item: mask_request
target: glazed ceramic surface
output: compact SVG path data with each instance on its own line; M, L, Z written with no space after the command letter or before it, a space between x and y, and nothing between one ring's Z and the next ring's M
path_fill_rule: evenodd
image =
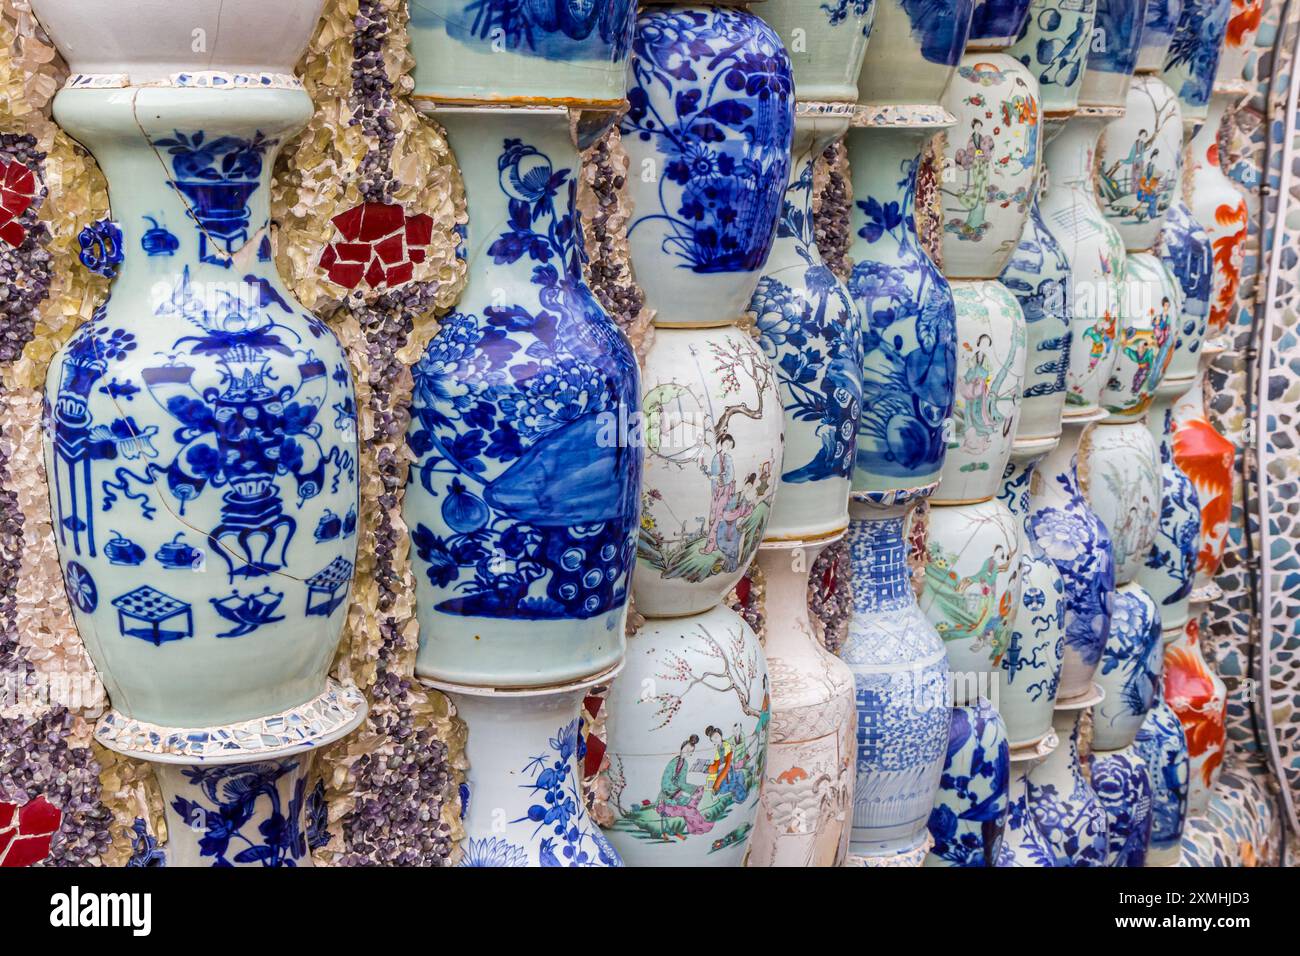
M629 641L626 667L614 683L607 699L608 780L614 821L607 834L628 866L742 866L760 813L760 791L765 775L772 715L768 676L763 649L756 635L739 615L724 606L693 616L646 623Z
M1194 377L1207 328L1215 269L1212 244L1207 233L1181 198L1175 198L1166 217L1158 242L1158 252L1165 267L1174 278L1181 293L1181 306L1174 353L1165 375L1165 381L1184 382Z
M765 648L771 691L769 747L760 800L760 809L747 866L833 867L842 865L847 854L852 818L855 755L856 703L853 674L845 663L827 651L814 632L807 605L808 573L820 548L763 548L756 561L763 573L767 611Z
M165 81L175 83L175 74L218 84L259 82L263 73L291 77L321 14L322 0L269 4L261 0L228 0L215 6L206 0L102 0L94 5L94 15L88 15L87 5L79 0L35 0L32 9L63 55L73 75L119 76L122 86Z
M966 45L975 0L877 0L872 33L859 83L859 103L875 106L883 105L932 106L938 104Z
M925 487L938 479L945 455L946 422L953 410L956 364L956 322L952 293L948 283L918 241L914 211L919 151L933 129L852 129L847 138L853 181L853 240L848 255L856 262L848 285L863 323L863 412L860 420L853 490L878 494Z
M858 95L858 82L875 14L876 0L782 0L778 3L761 4L754 11L779 34L793 67L797 99L807 102L855 102Z
M1219 64L1215 79L1216 85L1240 88L1250 80L1246 73L1249 57L1263 22L1264 0L1232 0Z
M1058 696L1063 700L1088 695L1109 631L1115 584L1115 564L1110 534L1101 518L1092 510L1080 489L1075 458L1084 426L1072 424L1065 428L1060 445L1040 463L1032 480L1028 519L1029 534L1059 571L1066 591L1065 646Z
M936 804L929 817L928 827L934 843L925 861L926 866L993 867L1000 856L1009 805L1010 769L1006 729L997 709L981 698L970 705L952 708L943 774Z
M646 7L639 16L633 48L630 109L621 122L622 142L631 159L630 196L635 213L629 225L630 256L638 279L659 326L711 325L741 317L749 303L774 241L789 177L794 119L794 83L789 59L774 30L745 9L675 4Z
M465 752L468 763L463 814L465 838L460 866L504 867L621 867L620 856L587 811L581 788L585 752L580 713L585 690L580 688L531 694L448 694L468 729Z
M1195 815L1205 814L1221 770L1226 742L1225 718L1227 703L1226 685L1207 663L1202 650L1199 620L1194 616L1188 620L1181 634L1166 646L1164 666L1164 696L1178 718L1185 732L1190 764L1189 813Z
M1120 285L1124 275L1125 255L1122 239L1098 207L1093 182L1096 143L1105 121L1092 115L1072 118L1046 148L1046 161L1051 174L1047 191L1040 203L1045 223L1059 243L1072 269L1068 303L1072 322L1066 417L1082 417L1094 411L1115 360L1114 345L1119 323Z
M782 409L776 373L754 337L733 325L706 329L659 329L644 363L642 404L645 459L637 572L633 583L637 610L649 616L676 616L700 612L719 603L745 572L765 532L782 471Z
M1109 532L1113 550L1116 584L1131 582L1147 557L1156 534L1160 510L1161 486L1158 446L1144 422L1138 421L1118 424L1103 423L1091 430L1080 448L1080 470L1087 475L1085 493L1090 504Z
M1173 420L1171 399L1157 398L1151 410L1148 425L1158 444L1161 470L1161 501L1159 521L1154 542L1135 579L1152 597L1158 605L1164 630L1182 629L1187 619L1200 545L1200 506L1196 487L1173 458Z
M1103 212L1116 228L1129 251L1150 251L1155 244L1179 185L1182 167L1182 119L1177 99L1166 84L1154 76L1138 75L1128 91L1126 114L1108 125L1100 141L1097 186Z
M1010 783L1008 797L1008 811L1001 853L996 864L999 867L1015 867L1044 868L1061 866L1054 847L1039 827L1029 803L1029 774L1037 764L1037 760L1018 760L1010 764Z
M1221 563L1228 532L1232 505L1233 471L1236 451L1234 445L1217 431L1207 418L1204 409L1204 370L1209 358L1205 356L1193 387L1176 402L1174 409L1173 454L1177 467L1190 478L1195 488L1201 516L1200 545L1193 588L1198 590L1210 585Z
M499 103L617 104L624 98L629 50L637 5L631 0L409 0L411 51L416 60L415 95L444 101Z
M957 127L945 136L943 158L945 169L940 189L944 219L944 273L950 278L996 278L1018 246L1037 181L1041 127L1037 85L1028 70L1009 54L982 52L965 54L943 98L943 105L958 118Z
M53 358L46 383L45 463L56 539L74 619L118 712L130 718L175 727L203 727L279 713L320 696L346 615L356 549L357 475L356 405L348 362L330 329L296 304L275 271L269 237L269 178L280 144L307 122L312 103L300 89L225 90L161 88L64 90L56 99L55 115L62 126L93 151L110 184L113 217L105 254L116 274L111 296ZM171 237L161 248L150 241L159 229Z
M924 587L919 604L944 641L950 669L954 677L956 703L969 703L981 694L990 694L994 676L1009 645L1013 614L1020 601L1022 588L1019 523L1002 501L990 500L977 504L933 508L929 513Z
M1053 725L1060 740L1059 746L1040 764L1028 776L1028 802L1039 830L1052 849L1058 866L1099 867L1108 865L1108 825L1106 811L1083 773L1078 747L1079 710L1057 710L1053 717Z
M1027 67L1039 84L1042 111L1047 115L1061 115L1073 111L1077 106L1096 14L1096 0L1033 0L1020 35L1008 52Z
M1070 266L1061 246L1045 225L1035 197L1016 251L998 279L1017 299L1026 322L1027 344L1024 385L1014 441L1022 445L1038 445L1045 450L1061 432L1061 418L1066 398L1066 377L1069 364L1071 329L1069 302Z
M1233 0L1184 0L1173 38L1167 52L1161 76L1179 98L1184 120L1205 120L1223 46L1223 39Z
M1159 671L1156 662L1163 652L1159 609L1149 594L1137 584L1125 584L1116 591L1109 635L1095 679L1105 692L1105 699L1093 708L1093 748L1098 751L1114 751L1131 745L1156 696Z
M1019 35L1028 15L1031 0L976 0L966 48L970 50L1001 50L1011 45Z
M1108 752L1094 752L1090 757L1091 782L1100 802L1106 813L1108 841L1107 866L1136 869L1145 865L1152 827L1153 793L1149 770L1134 746Z
M928 817L934 805L942 773L950 723L947 699L948 668L942 640L918 607L912 586L901 515L882 517L867 506L855 505L848 535L853 582L853 613L841 657L854 674L857 702L856 771L851 853L887 858L924 846Z
M1184 0L1147 0L1144 25L1141 34L1136 70L1140 74L1152 73L1161 71L1166 61L1167 54L1180 20Z
M1152 783L1152 830L1148 861L1149 866L1176 865L1181 852L1181 843L1188 810L1190 767L1186 736L1177 716L1163 696L1164 638L1156 665L1157 690L1153 704L1137 735L1135 748L1147 765ZM1182 633L1181 628L1175 632L1166 629L1163 633L1171 638Z
M973 502L991 496L998 490L1017 429L1026 365L1026 324L1018 302L1001 282L991 281L954 281L951 286L957 314L957 375L954 408L940 484L933 497L934 504Z
M1021 598L1012 611L1009 642L999 664L997 706L1006 723L1010 746L1019 747L1038 743L1051 732L1051 715L1057 696L1065 647L1067 596L1061 573L1034 536L1029 535L1030 488L1034 481L1036 460L1013 460L1007 470L1000 499L1005 502L1019 523L1021 564Z
M1081 87L1079 101L1080 105L1099 107L1123 107L1137 60L1148 0L1097 0L1092 39L1088 52L1086 70Z
M1176 340L1180 290L1160 259L1151 252L1128 254L1121 292L1120 325L1111 374L1101 396L1101 402L1113 418L1127 420L1141 417L1149 407L1173 357Z
M311 796L307 789L314 754L310 751L292 756L263 762L188 766L173 764L155 764L168 827L166 866L171 867L295 867L312 866L308 843L308 806Z
M1248 229L1249 214L1244 196L1232 180L1225 175L1220 166L1217 138L1224 111L1231 97L1215 95L1208 118L1191 142L1189 149L1191 206L1195 217L1204 227L1212 245L1215 268L1210 310L1210 339L1221 336L1234 320Z
M530 110L507 117L453 109L438 113L460 155L492 154L496 162L463 162L470 221L467 234L469 281L454 313L446 317L413 371L414 387L408 444L416 456L403 512L411 530L420 634L417 674L460 684L506 687L549 685L602 672L620 660L636 534L642 449L633 432L638 392L637 365L630 346L582 279L574 197L578 158L564 110Z
M756 317L760 343L775 372L784 411L785 458L775 505L766 533L769 538L782 539L829 534L847 527L847 505L855 456L857 431L862 407L862 329L857 309L845 286L824 263L815 243L813 216L813 163L827 145L847 129L847 118L801 117L797 122L794 164L773 251L749 307Z

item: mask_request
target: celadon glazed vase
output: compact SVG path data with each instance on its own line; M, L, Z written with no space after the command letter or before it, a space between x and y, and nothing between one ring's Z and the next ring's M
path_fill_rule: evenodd
M900 128L853 128L847 136L854 200L850 257L855 263L848 285L863 324L863 409L859 427L853 491L886 499L897 492L926 488L938 480L946 452L946 423L953 410L956 367L956 318L951 288L918 239L914 209L920 150L937 129L931 125Z
M629 92L630 109L621 121L622 142L631 160L630 197L635 212L628 226L631 262L658 327L714 325L742 317L770 254L788 185L795 115L793 67L775 30L744 8L672 3L644 7L639 15L634 39Z
M1225 722L1227 702L1226 686L1205 659L1201 645L1200 622L1194 615L1187 622L1182 632L1166 645L1164 668L1164 696L1184 729L1190 764L1188 811L1191 816L1205 815L1222 767L1226 738Z
M1154 76L1140 75L1133 79L1128 95L1126 113L1107 127L1100 141L1097 186L1103 212L1119 232L1129 253L1152 251L1163 225L1165 217L1177 194L1182 170L1182 120L1177 99L1167 85Z
M1082 711L1101 695L1093 695L1072 706L1060 707L1053 713L1053 727L1060 742L1059 746L1029 772L1027 784L1028 804L1038 829L1053 852L1057 866L1084 867L1103 867L1108 865L1108 821L1106 812L1092 786L1084 775L1079 752L1079 724Z
M655 618L697 613L717 605L744 574L764 534L781 477L783 412L775 369L752 336L732 323L711 328L658 329L643 368L642 424L644 431L645 467L634 592L638 611Z
M932 108L938 105L966 45L975 0L933 0L927 3L908 0L877 0L872 32L859 82L858 102L877 112L912 112L917 108Z
M1244 197L1237 185L1221 170L1217 142L1218 132L1227 106L1233 99L1232 95L1215 93L1210 104L1208 117L1191 141L1189 148L1189 187L1193 216L1204 226L1213 250L1215 268L1211 299L1208 337L1212 341L1221 340L1235 320L1249 216Z
M1087 65L1080 90L1079 106L1123 108L1137 62L1148 0L1096 0L1096 12L1093 24L1092 41L1088 47Z
M1016 41L1026 20L1030 6L1030 0L976 0L966 47L967 51L978 50L1003 50Z
M1036 467L1041 456L1036 454L1024 458L1014 451L998 499L1005 503L1018 523L1020 536L1021 594L1011 613L1010 637L999 664L997 706L1005 721L1010 746L1014 749L1038 745L1052 732L1051 717L1057 697L1066 645L1066 619L1068 604L1064 580L1056 565L1030 531L1031 487L1043 480Z
M1135 742L1136 749L1147 765L1152 783L1152 829L1147 861L1148 866L1176 866L1181 855L1181 845L1188 809L1190 769L1187 739L1178 717L1164 697L1164 658L1166 645L1181 634L1183 630L1166 628L1162 631L1161 648L1154 662L1156 672L1156 691L1151 709L1138 732Z
M556 689L499 691L463 688L448 692L458 715L470 729L466 743L467 772L466 791L462 791L464 838L459 866L485 867L618 867L624 862L588 812L581 787L585 744L581 731L581 704L592 682L577 682L557 693Z
M1178 96L1185 121L1204 122L1209 109L1210 99L1224 45L1224 36L1232 6L1232 0L1184 0L1172 39L1166 54L1161 77Z
M1018 37L1008 51L1028 68L1039 84L1042 112L1045 117L1054 118L1070 115L1077 108L1080 89L1086 67L1096 9L1096 0L1032 0L1029 11Z
M797 98L802 102L856 102L858 95L858 81L875 17L876 0L783 0L777 3L761 3L755 11L779 36L793 65Z
M939 789L949 734L948 667L943 641L916 604L904 535L907 506L899 505L887 511L873 505L853 503L848 540L851 553L853 612L840 656L853 673L857 703L856 767L850 855L868 858L877 865L920 865L929 846L927 822Z
M833 867L842 865L847 855L852 820L856 757L856 699L853 673L843 661L826 650L816 635L807 609L808 574L823 546L816 544L806 547L762 547L755 562L763 573L767 613L765 651L771 691L768 758L763 773L759 810L747 866Z
M995 279L1017 249L1036 187L1041 129L1038 87L1028 70L1008 54L981 51L965 53L943 98L943 105L957 117L957 126L944 138L944 172L940 188L944 221L944 274L950 279Z
M560 684L610 670L622 657L629 590L636 543L643 452L634 430L639 392L637 365L631 347L585 283L574 196L579 160L567 109L543 107L487 111L449 106L435 113L460 156L492 155L495 162L462 162L470 220L467 231L468 282L454 313L446 317L415 367L408 443L415 457L402 511L411 534L420 636L416 675L457 684L505 688Z
M944 768L936 804L929 817L928 825L933 845L925 861L925 866L993 867L1001 854L1010 798L1010 756L1005 727L997 708L981 697L968 706L957 706L952 709Z
M1135 71L1139 74L1157 73L1162 70L1177 27L1180 21L1184 0L1146 0L1146 8Z
M1009 868L1050 868L1064 865L1058 858L1054 847L1039 827L1029 801L1029 775L1047 754L1060 745L1054 735L1047 738L1038 748L1027 754L1012 752L1010 764L1007 818L1001 851L995 866Z
M1097 426L1067 422L1059 445L1038 464L1031 487L1027 524L1030 536L1060 572L1066 595L1065 644L1058 697L1061 701L1083 699L1093 694L1092 680L1109 633L1115 585L1115 561L1110 534L1105 523L1089 505L1080 487L1077 459L1080 436Z
M751 628L733 610L720 606L689 618L649 620L628 641L627 664L610 689L606 706L607 779L614 822L606 829L610 841L628 866L741 866L761 812L760 795L765 775L772 716L769 680L763 648Z
M410 0L408 28L417 59L414 96L444 103L464 103L617 107L624 99L628 59L636 5L632 0Z
M1107 817L1107 867L1138 868L1145 866L1152 827L1153 793L1148 767L1132 744L1120 750L1092 753L1089 758L1091 784Z
M73 617L115 708L101 740L131 747L130 722L158 725L153 732L239 723L325 700L328 672L346 616L357 545L357 422L351 370L333 331L295 302L274 268L270 236L270 172L282 143L308 122L313 104L290 71L250 89L229 72L230 89L214 89L188 73L128 88L122 75L63 88L54 102L57 121L93 153L108 180L118 259L109 297L52 359L46 384L45 462L57 545ZM77 67L83 26L62 3L47 3L36 9ZM170 254L154 254L146 233L166 230ZM321 533L330 516L352 515L351 530ZM311 22L284 41L297 52L306 46ZM154 741L146 747L165 754L176 741ZM161 27L156 38L160 52L172 47Z
M771 540L804 540L843 532L848 522L847 506L855 457L858 425L862 408L862 330L858 311L846 287L825 264L815 242L813 217L814 163L828 145L848 131L848 111L833 114L801 115L796 122L794 159L775 244L749 307L756 318L760 344L775 373L784 414L784 462L766 535Z

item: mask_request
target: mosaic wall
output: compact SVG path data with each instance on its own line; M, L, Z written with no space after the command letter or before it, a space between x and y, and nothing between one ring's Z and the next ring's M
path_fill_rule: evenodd
M333 673L362 687L372 705L363 729L325 752L314 797L312 848L317 865L443 865L455 859L464 766L464 731L445 698L412 680L416 632L407 530L399 513L410 459L404 443L413 363L464 283L456 230L466 217L456 160L439 129L412 108L405 0L330 0L299 72L317 107L311 123L282 154L275 175L276 262L298 299L333 327L347 351L357 383L362 453L361 544L347 627ZM149 769L94 745L89 731L107 701L71 621L55 552L40 444L41 387L50 357L106 296L107 281L78 265L78 232L108 212L107 186L93 159L54 125L49 109L67 71L22 0L0 0L0 580L0 826L18 829L0 856L0 865L151 865L166 834L159 797ZM1260 567L1251 416L1259 324L1252 321L1270 241L1255 221L1243 271L1235 348L1220 358L1211 376L1215 424L1241 448L1229 550L1219 582L1226 595L1212 610L1211 648L1231 691L1229 763L1209 815L1188 828L1186 861L1191 865L1250 865L1275 861L1289 801L1283 802L1270 767L1280 761L1291 789L1300 787L1300 721L1296 721L1300 530L1291 520L1300 472L1300 333L1293 279L1300 238L1288 232L1276 297L1268 303L1267 416L1259 425L1274 512L1264 538L1275 555L1266 656L1262 651L1255 596ZM1225 125L1227 167L1260 211L1260 185L1280 186L1291 57L1300 9L1280 23L1281 3L1271 3L1248 72L1259 90ZM625 156L613 131L587 153L581 190L590 284L644 356L650 319L626 260ZM848 200L843 149L832 149L818 166L818 238L829 264L846 274ZM832 546L813 573L813 605L829 647L841 640L848 604L845 551ZM757 577L741 582L731 602L762 632L763 584ZM1265 207L1276 222L1290 196L1273 193ZM586 709L598 738L601 716L598 694ZM396 259L376 247L397 235L403 238ZM937 190L921 227L933 239ZM589 774L600 768L601 748L593 745L586 758Z

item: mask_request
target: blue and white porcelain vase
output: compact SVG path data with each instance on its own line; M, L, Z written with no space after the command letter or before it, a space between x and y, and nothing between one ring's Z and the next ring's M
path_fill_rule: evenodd
M763 3L754 11L776 31L783 43L793 65L797 99L802 102L856 102L858 94L858 82L875 15L876 0L781 0L776 3Z
M874 112L915 118L921 112L933 116L967 42L975 0L876 0L875 18L860 80L858 102Z
M927 825L934 844L925 860L925 866L993 867L1001 854L1010 798L1010 755L1005 726L997 709L981 697L970 705L954 707L951 712L947 751L937 800Z
M642 452L633 430L640 396L637 363L630 346L582 278L580 232L574 197L579 160L566 109L524 107L507 112L447 107L436 114L461 156L470 220L467 231L468 282L458 304L416 363L408 444L415 456L403 511L412 536L420 644L415 673L444 682L485 687L526 687L563 683L607 671L622 658L629 589L637 538ZM494 162L468 161L469 156L493 156Z
M763 546L755 560L765 586L765 654L770 682L769 750L763 773L760 808L747 865L753 867L835 867L843 864L847 856L852 821L857 718L854 676L847 664L826 649L815 633L808 607L808 574L823 544L797 546Z
M1081 491L1076 457L1081 435L1093 426L1067 422L1059 445L1038 465L1031 486L1028 520L1029 535L1059 571L1066 592L1065 645L1058 697L1061 701L1088 697L1093 691L1092 679L1100 660L1109 630L1114 597L1115 569L1111 539L1106 525L1090 506Z
M1132 744L1122 749L1109 752L1095 752L1089 757L1091 784L1107 817L1107 866L1125 868L1145 867L1152 828L1153 794L1150 776L1147 766Z
M1093 23L1092 39L1089 45L1086 70L1080 90L1079 106L1123 108L1131 80L1137 64L1148 0L1096 0L1096 13Z
M1126 584L1117 589L1110 631L1095 681L1105 692L1105 697L1093 710L1093 749L1098 752L1118 751L1132 744L1159 691L1157 658L1163 655L1159 609L1142 588Z
M94 154L109 181L119 257L110 297L53 358L47 378L46 465L57 544L75 621L120 719L173 728L201 728L261 718L319 701L346 616L357 543L357 428L355 399L348 361L330 329L294 301L275 270L270 239L269 181L276 153L311 116L311 101L292 75L276 75L265 88L192 88L184 75L142 88L65 88L56 98L55 117ZM331 516L352 515L352 530L319 531ZM158 254L147 234L166 229L170 254Z
M1008 642L998 666L997 706L1005 722L1011 748L1035 747L1052 733L1051 719L1059 688L1066 643L1067 594L1060 570L1029 530L1031 487L1041 480L1036 469L1041 456L1034 454L1025 456L1013 451L999 499L1005 503L1018 523L1020 538L1021 583L1020 600L1012 607Z
M919 866L930 841L926 823L939 789L949 733L948 665L942 640L916 604L904 535L906 505L883 511L876 506L854 503L848 536L853 577L853 613L840 655L853 673L857 700L856 772L850 853L876 862L904 858Z
M1094 695L1079 705L1056 709L1052 724L1061 743L1043 762L1034 767L1028 776L1028 803L1039 831L1052 849L1058 866L1085 867L1103 867L1108 865L1108 821L1106 812L1092 786L1084 775L1079 752L1079 726L1082 708L1100 695Z
M738 320L745 312L772 249L788 183L795 115L793 70L777 32L745 8L671 3L644 7L638 18L633 45L628 111L621 123L623 145L631 158L630 197L635 212L629 225L630 257L657 327L691 327Z
M1147 861L1148 866L1177 866L1181 853L1181 844L1189 806L1190 761L1185 731L1176 714L1164 697L1163 686L1164 648L1183 632L1166 628L1162 631L1161 648L1156 662L1156 692L1152 707L1137 734L1135 748L1148 767L1152 788L1152 829Z
M1172 40L1165 56L1161 77L1178 96L1184 120L1204 122L1209 112L1211 95L1224 46L1224 37L1233 4L1232 0L1184 0Z
M1159 73L1163 68L1178 25L1180 21L1184 0L1147 0L1135 72L1139 74Z
M1029 775L1043 758L1038 751L1028 755L1012 754L1010 765L1007 821L1004 830L1002 850L995 865L1001 868L1050 868L1065 865L1058 859L1055 848L1043 833L1032 810L1029 798ZM1055 737L1049 737L1040 749L1049 752L1059 746Z
M563 689L499 691L442 685L469 729L465 752L469 764L463 796L462 819L465 835L458 866L492 867L617 867L623 865L620 855L588 813L582 789L584 749L581 709L584 697L593 684L578 682Z
M1045 118L1058 118L1072 114L1077 107L1096 15L1096 0L1032 0L1022 29L1008 52L1028 68L1039 84L1042 110Z
M1208 233L1195 217L1184 199L1178 195L1170 207L1157 243L1158 254L1182 293L1174 353L1164 378L1164 382L1191 385L1195 378L1208 323L1215 271L1214 252ZM1184 190L1188 184L1186 167L1184 167Z
M774 508L765 533L769 540L810 540L842 532L848 523L848 503L862 403L862 330L858 311L846 287L825 264L816 245L813 217L814 163L828 145L848 131L849 112L824 112L797 118L791 176L773 249L749 307L756 319L760 343L775 372L784 413L784 458Z
M408 29L416 62L414 97L437 102L618 108L624 99L629 51L637 3L629 0L410 0Z
M938 480L946 452L947 424L953 409L956 368L956 316L951 287L918 240L915 218L916 181L921 149L938 128L923 126L904 128L853 128L847 138L854 196L852 226L854 233L849 255L855 263L848 285L863 323L863 408L859 427L853 491L885 500L894 494L928 488Z
M966 50L1004 50L1015 42L1025 24L1032 0L977 0L973 13Z
M626 667L613 683L606 704L607 779L614 822L606 827L609 839L628 866L742 866L758 819L772 722L771 693L763 646L743 618L723 605L687 618L647 621L629 641Z

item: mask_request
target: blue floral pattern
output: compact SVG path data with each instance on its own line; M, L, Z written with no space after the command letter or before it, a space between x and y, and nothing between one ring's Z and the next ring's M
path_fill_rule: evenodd
M626 55L630 37L632 0L468 0L412 0L411 21L415 26L445 28L448 34L460 42L489 49L496 43L503 43L506 49L552 60L586 60L619 61Z
M937 802L929 817L928 827L934 843L930 854L947 865L965 867L990 867L995 865L1000 853L1008 811L1010 752L1006 733L997 710L982 698L973 706L960 706L952 709L946 757Z
M1136 738L1135 748L1148 767L1152 786L1152 813L1151 850L1177 851L1180 846L1188 809L1190 766L1185 732L1176 714L1163 698L1158 695Z
M1177 351L1167 377L1174 377L1172 370L1199 353L1207 327L1214 276L1213 248L1207 233L1181 198L1175 197L1166 215L1165 224L1160 236L1160 257L1181 288L1183 295L1179 329L1177 335Z
M1145 865L1152 828L1152 787L1147 767L1139 756L1130 749L1108 753L1094 753L1091 758L1091 773L1092 785L1107 815L1108 849L1107 866L1139 868Z
M298 761L213 766L186 767L182 771L191 791L191 796L176 795L170 807L183 821L204 831L198 842L200 857L211 858L213 867L224 868L239 865L260 865L266 867L293 867L308 854L307 838L301 823L304 804L305 776L298 773ZM288 800L282 796L279 781L291 773L292 788ZM250 824L255 824L255 832L249 831Z
M1059 866L1102 867L1107 866L1108 838L1106 812L1083 774L1078 755L1078 726L1077 721L1068 740L1061 740L1060 747L1066 750L1053 755L1051 759L1068 761L1069 789L1064 793L1055 782L1045 782L1035 779L1041 767L1030 776L1028 784L1028 799L1036 823L1045 840L1052 846Z
M1164 432L1166 437L1160 444L1162 486L1161 509L1155 540L1145 562L1146 568L1161 572L1160 589L1168 593L1158 594L1162 607L1179 604L1191 595L1200 547L1201 523L1199 497L1191 480L1173 460L1171 435L1173 411L1167 406L1164 412Z
M1172 41L1167 52L1164 69L1170 80L1178 83L1175 91L1185 106L1202 107L1208 104L1222 49L1224 35L1232 5L1230 0L1185 0Z

